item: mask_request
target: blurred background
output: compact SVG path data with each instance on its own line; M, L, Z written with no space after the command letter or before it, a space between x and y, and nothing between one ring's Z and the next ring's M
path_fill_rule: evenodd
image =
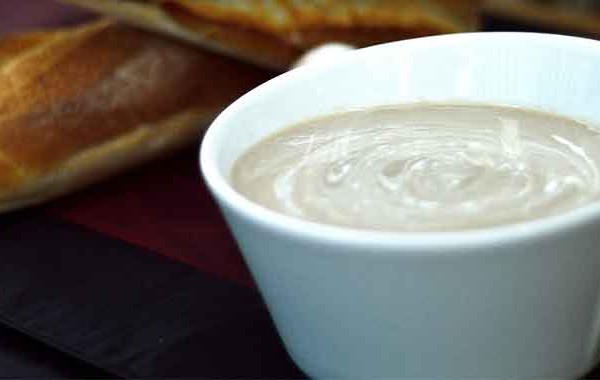
M493 30L516 30L549 32L583 36L593 38L600 38L600 0L483 0L483 24L486 29Z
M547 32L583 36L593 38L600 38L600 0L463 0L462 3L470 3L470 7L477 8L480 15L479 30L510 30ZM77 23L93 17L90 13L60 4L53 0L1 0L0 5L0 33L38 28L48 27L59 24L66 25ZM453 3L442 0L441 3Z

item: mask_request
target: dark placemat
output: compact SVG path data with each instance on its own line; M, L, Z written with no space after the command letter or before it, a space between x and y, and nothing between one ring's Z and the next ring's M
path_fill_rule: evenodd
M3 323L63 352L124 377L263 378L294 378L302 376L286 355L259 296L254 290L203 272L135 246L82 227L52 219L35 210L12 214L0 222L2 233L0 249L3 253L3 264L0 268L0 319Z
M0 379L29 379L70 378L88 378L101 379L115 377L110 374L98 368L76 360L71 357L37 341L26 335L5 326L0 326Z

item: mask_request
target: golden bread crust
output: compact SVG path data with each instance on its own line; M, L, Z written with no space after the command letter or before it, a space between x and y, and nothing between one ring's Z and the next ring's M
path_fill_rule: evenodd
M248 90L268 79L272 74L228 58L199 50L183 43L106 21L65 31L11 37L0 41L0 57L6 57L0 69L0 80L7 84L0 89L0 209L10 209L19 205L39 202L98 180L125 168L169 151L183 144L195 142L204 126L224 107Z
M178 37L244 60L282 71L291 67L297 58L309 48L328 42L345 42L358 47L402 39L430 35L474 30L477 26L477 12L479 0L313 0L247 0L241 1L221 0L62 0L69 3L115 16L130 23Z
M473 21L472 15L464 13L473 9L473 1L455 0L429 1L385 0L274 0L249 0L241 2L225 0L156 0L165 7L180 7L199 19L254 29L272 34L290 43L300 46L305 44L303 35L306 31L317 30L340 29L356 30L356 36L362 29L375 29L387 32L396 31L396 40L403 37L402 30L427 30L433 33L445 33L469 30Z

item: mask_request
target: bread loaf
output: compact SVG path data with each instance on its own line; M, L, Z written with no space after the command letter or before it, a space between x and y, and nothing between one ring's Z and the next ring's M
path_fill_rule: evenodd
M477 27L477 13L479 0L251 0L236 1L223 0L65 0L66 2L115 16L134 24L182 38L230 55L283 71L287 69L308 49L327 42L341 42L361 47L389 41L436 34L469 31Z
M196 143L202 131L217 113L242 94L270 77L270 73L225 57L213 54L173 40L107 21L101 21L83 27L0 37L0 161L0 212L42 202L74 190L187 144Z

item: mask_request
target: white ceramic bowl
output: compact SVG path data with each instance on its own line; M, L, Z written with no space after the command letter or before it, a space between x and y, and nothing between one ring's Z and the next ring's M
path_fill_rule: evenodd
M476 231L440 233L392 233L361 231L316 224L280 215L246 200L231 188L227 178L232 164L243 151L274 131L305 119L359 107L426 101L442 101L514 105L559 113L600 127L600 42L564 36L520 33L473 33L423 38L377 46L353 52L334 62L295 69L251 91L224 111L207 131L201 150L201 170L235 237L292 359L310 376L315 378L532 377L572 378L586 373L598 360L600 325L600 204L595 204L555 217L519 224Z

